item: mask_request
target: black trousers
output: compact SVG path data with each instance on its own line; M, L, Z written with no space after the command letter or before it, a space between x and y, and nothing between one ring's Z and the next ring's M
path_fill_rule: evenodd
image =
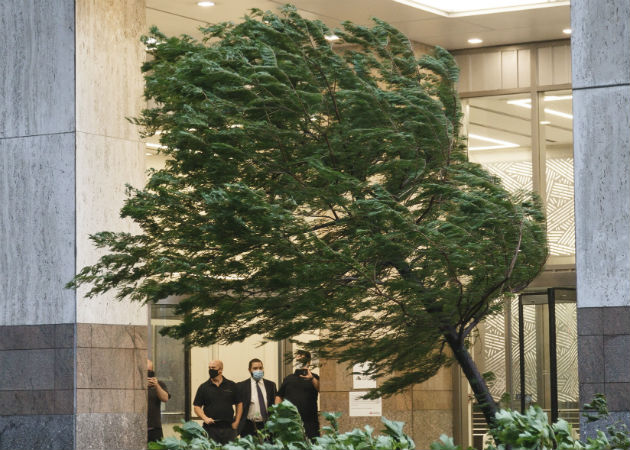
M236 431L229 426L229 427L204 424L204 428L208 434L209 438L220 444L225 444L236 439Z
M250 435L256 435L258 430L262 429L264 426L264 422L254 422L249 420L245 420L245 423L242 430L241 431L240 436L242 437Z
M160 441L163 437L163 431L161 427L157 428L153 428L148 430L147 442Z
M313 422L309 421L310 422L303 422L305 431L308 438L312 440L313 438L321 436L320 435L320 426L318 421Z

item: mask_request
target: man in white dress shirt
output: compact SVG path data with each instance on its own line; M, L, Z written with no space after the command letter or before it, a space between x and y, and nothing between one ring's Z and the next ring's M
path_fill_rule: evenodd
M239 394L243 409L242 415L237 430L241 436L254 435L263 427L268 417L268 408L273 405L277 390L276 384L270 380L264 379L264 370L263 363L260 359L254 358L249 362L248 369L250 373L249 378L237 384Z

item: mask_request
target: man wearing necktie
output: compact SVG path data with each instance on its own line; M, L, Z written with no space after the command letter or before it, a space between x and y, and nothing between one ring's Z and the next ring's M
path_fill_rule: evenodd
M248 369L250 373L250 377L237 385L240 397L243 407L243 412L237 430L241 436L254 435L263 427L268 417L268 408L273 405L277 390L275 383L264 378L264 369L262 361L256 358L249 362Z

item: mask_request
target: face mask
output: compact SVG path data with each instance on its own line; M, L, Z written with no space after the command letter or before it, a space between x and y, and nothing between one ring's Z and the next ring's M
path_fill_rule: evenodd
M256 370L252 371L252 377L257 381L261 380L264 376L264 371L262 370Z
M150 378L155 377L155 372L152 370L148 370L148 377Z
M215 378L219 375L219 371L215 369L209 369L209 374L210 378L214 379Z

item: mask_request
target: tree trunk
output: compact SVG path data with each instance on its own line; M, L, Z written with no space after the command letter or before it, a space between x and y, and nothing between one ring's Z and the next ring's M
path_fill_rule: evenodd
M444 332L445 338L453 352L454 356L465 375L473 391L479 407L483 413L486 421L491 429L494 425L496 412L498 412L498 406L492 397L485 381L479 371L470 354L464 344L464 341L459 339L455 329Z

